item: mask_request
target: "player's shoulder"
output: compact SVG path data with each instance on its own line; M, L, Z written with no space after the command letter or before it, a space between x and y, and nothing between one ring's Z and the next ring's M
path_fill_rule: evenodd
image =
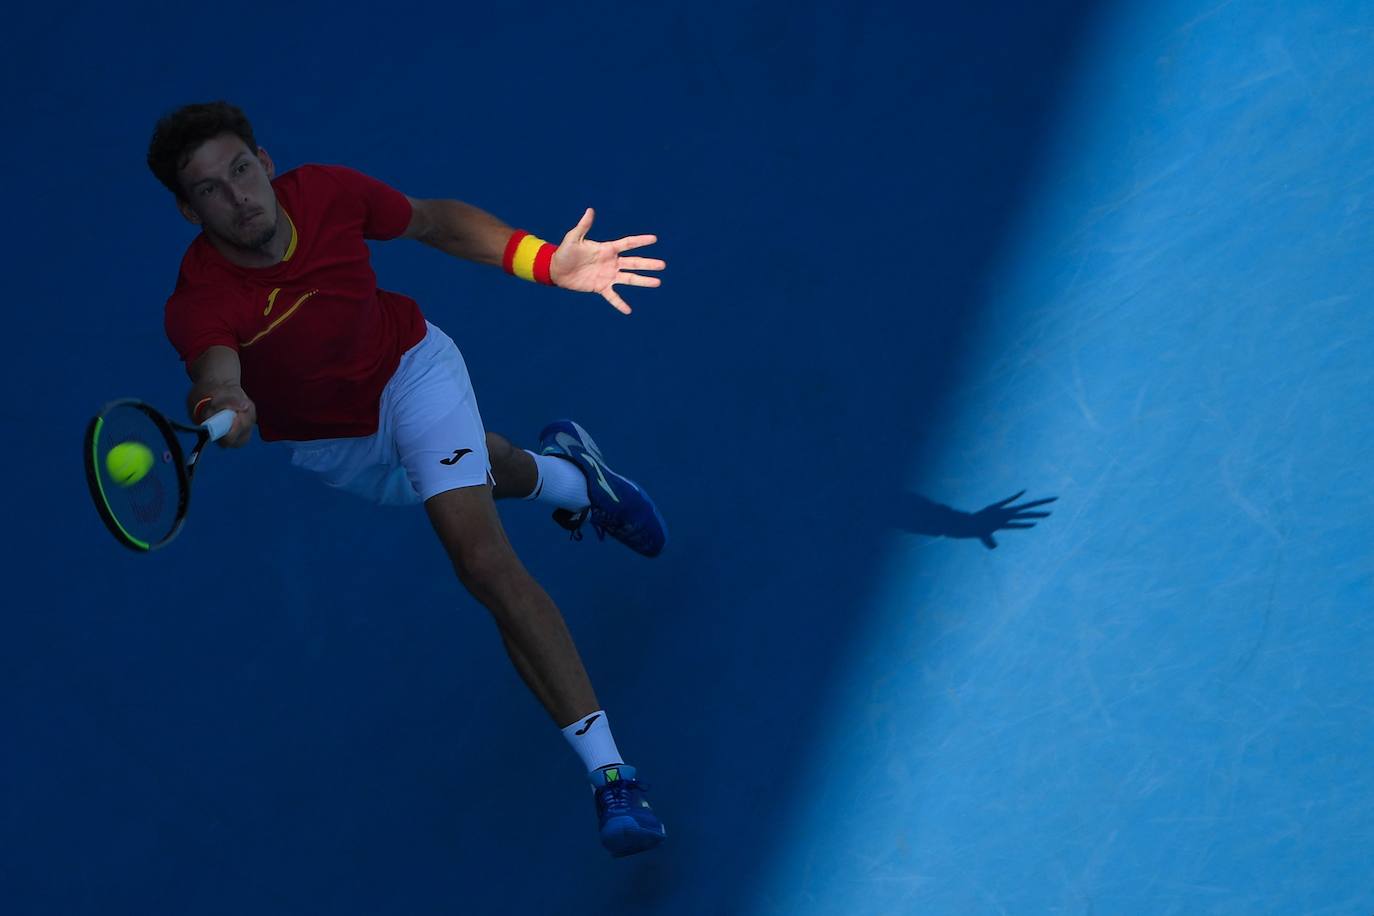
M180 263L176 285L177 291L213 282L228 274L227 266L218 254L203 232L195 237L188 246Z
M326 210L336 202L342 205L353 206L355 201L367 198L375 182L364 173L352 167L338 164L308 163L297 166L279 177L273 182L279 197L289 205L314 204Z
M361 179L365 180L366 176L360 171L347 165L318 163L305 163L295 167L277 178L277 182L292 182L305 185L329 184L336 187L347 187Z

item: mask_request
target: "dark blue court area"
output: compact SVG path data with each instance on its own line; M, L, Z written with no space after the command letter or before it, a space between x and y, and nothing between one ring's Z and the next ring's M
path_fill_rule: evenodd
M9 916L355 916L455 914L1149 914L1374 914L1374 50L1374 4L1364 2L722 3L644 4L69 4L12 11L1 39L8 302L1 413L9 467L0 640L0 911ZM529 447L547 420L571 416L593 433L611 463L652 492L671 529L667 550L649 561L610 541L571 541L540 506L502 503L510 539L565 614L624 753L639 767L670 834L662 849L622 861L606 856L580 763L513 671L488 614L459 584L421 509L376 508L293 469L281 444L206 450L186 530L166 549L141 557L116 545L92 508L80 459L84 424L109 399L138 396L180 417L187 380L162 328L162 309L193 231L142 161L155 120L180 104L220 98L242 105L280 169L312 162L352 165L416 197L458 197L555 242L593 205L595 239L658 233L663 288L621 290L635 312L624 318L598 297L537 287L407 241L373 244L381 286L411 295L465 353L487 427ZM997 505L1014 494L1051 514L1025 529Z

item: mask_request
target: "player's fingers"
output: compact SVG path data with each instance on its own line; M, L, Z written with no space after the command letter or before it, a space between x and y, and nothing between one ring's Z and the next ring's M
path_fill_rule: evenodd
M631 249L655 244L658 240L655 235L640 235L623 238L609 243L615 252L618 253Z
M1027 512L1017 511L1008 517L1012 519L1040 519L1049 517L1051 513L1047 512Z
M1022 490L1012 496L993 504L993 508L1000 508L1005 506L1019 498L1026 492Z
M620 257L618 263L620 270L665 270L666 264L663 260L639 257Z
M660 286L662 281L656 277L646 277L631 273L619 272L614 282L618 284L630 285L642 287L656 287Z
M1032 501L1022 505L1013 508L1017 511L1034 508L1052 503L1056 501L1057 497L1048 498Z
M608 288L602 294L605 299L615 308L623 314L627 315L631 314L631 309L617 293L612 289Z
M236 412L230 430L221 441L229 447L237 448L247 443L251 436L253 427L256 422L256 412L252 404L248 402L248 409Z
M593 208L587 208L578 223L564 236L564 244L569 244L579 242L585 238L593 223L595 215Z

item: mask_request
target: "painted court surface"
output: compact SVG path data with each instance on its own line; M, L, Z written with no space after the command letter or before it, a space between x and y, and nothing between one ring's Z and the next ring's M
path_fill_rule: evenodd
M195 10L79 4L20 13L3 42L9 348L0 366L9 486L0 669L0 908L14 914L405 914L1374 913L1374 625L1374 410L1374 68L1374 8L1366 3L1052 1L1021 12L1008 5L666 3L620 10L553 5L384 11L363 5ZM611 543L570 542L539 508L502 505L511 540L566 613L625 753L640 767L671 836L660 852L618 862L604 855L576 759L512 672L486 614L462 591L419 510L381 510L317 485L272 445L206 453L187 530L169 549L141 558L116 547L90 507L78 456L84 421L108 399L133 395L176 410L186 384L160 320L190 230L141 162L153 121L180 103L224 97L244 107L276 163L343 162L420 197L461 197L553 240L595 205L598 239L654 231L668 266L661 290L626 290L630 319L593 298L533 287L402 241L375 246L380 283L412 296L463 348L488 426L527 446L548 419L572 416L660 503L673 540L653 562ZM997 531L995 551L970 535L969 515L1024 489L1023 501L1058 497L1035 529Z

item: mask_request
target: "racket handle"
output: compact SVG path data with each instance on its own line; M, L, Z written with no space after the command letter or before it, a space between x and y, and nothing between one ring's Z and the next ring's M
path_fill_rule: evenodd
M210 441L215 441L227 434L232 427L235 411L228 409L224 409L215 414L201 425L208 431Z

